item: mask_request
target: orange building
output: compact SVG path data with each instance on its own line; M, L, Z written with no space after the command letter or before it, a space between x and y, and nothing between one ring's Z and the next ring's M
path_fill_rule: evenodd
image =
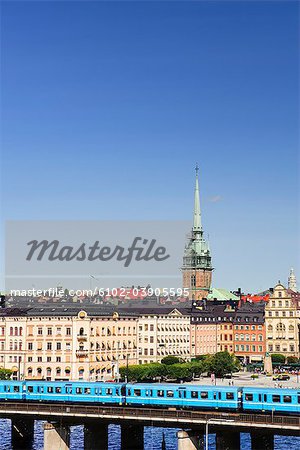
M264 310L265 302L263 301L259 303L254 303L246 302L237 310L234 321L233 328L234 352L237 357L245 363L254 362L262 362L266 351L265 340Z

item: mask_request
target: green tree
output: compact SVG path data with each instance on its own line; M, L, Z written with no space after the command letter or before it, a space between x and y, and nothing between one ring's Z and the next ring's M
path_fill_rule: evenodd
M9 380L11 377L13 372L11 371L13 370L2 368L0 368L0 380Z
M288 356L287 359L287 363L290 364L297 364L299 361L297 357L293 356Z
M182 359L176 356L175 356L170 355L163 358L162 357L161 363L166 365L170 365L177 364L181 362L183 362Z
M216 375L216 377L223 377L225 374L235 372L239 370L240 366L238 359L234 356L225 351L226 352L219 352L214 355L211 355L206 358L204 362L207 371Z
M281 354L272 354L271 357L273 363L279 363L284 364L285 362L285 355Z

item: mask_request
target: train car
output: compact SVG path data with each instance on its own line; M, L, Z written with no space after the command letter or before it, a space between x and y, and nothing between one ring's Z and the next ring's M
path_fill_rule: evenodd
M277 412L289 414L300 414L300 391L295 389L289 389L281 388L283 389L267 388L243 387L242 406L244 411L249 412Z
M238 387L218 387L194 385L162 384L157 385L153 384L126 384L126 397L125 402L127 405L140 406L175 407L197 409L210 409L237 410L241 408L242 389Z
M31 401L62 402L75 402L86 403L109 404L122 404L122 383L112 383L108 384L104 383L79 381L75 382L67 382L57 381L51 382L27 381L23 383L23 390L26 395L26 400Z
M23 392L23 382L21 381L1 380L0 383L0 399L1 401L5 400L6 401L15 400L22 400Z

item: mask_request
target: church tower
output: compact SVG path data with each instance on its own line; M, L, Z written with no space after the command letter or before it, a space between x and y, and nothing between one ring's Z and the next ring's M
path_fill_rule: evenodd
M293 291L296 292L297 292L297 285L296 276L295 276L293 268L290 270L290 274L288 278L288 288Z
M210 250L208 244L204 238L203 233L201 217L198 174L199 169L196 165L196 175L194 201L194 208L193 227L184 251L182 271L183 279L183 288L188 288L189 292L189 298L197 300L199 299L206 298L210 291L212 278L212 270Z

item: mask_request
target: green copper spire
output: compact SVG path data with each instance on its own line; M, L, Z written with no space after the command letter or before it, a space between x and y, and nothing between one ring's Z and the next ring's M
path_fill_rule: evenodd
M196 232L202 231L201 215L200 204L199 185L198 178L198 174L199 168L197 163L195 168L196 174L195 192L194 195L194 212L193 227L193 231Z

